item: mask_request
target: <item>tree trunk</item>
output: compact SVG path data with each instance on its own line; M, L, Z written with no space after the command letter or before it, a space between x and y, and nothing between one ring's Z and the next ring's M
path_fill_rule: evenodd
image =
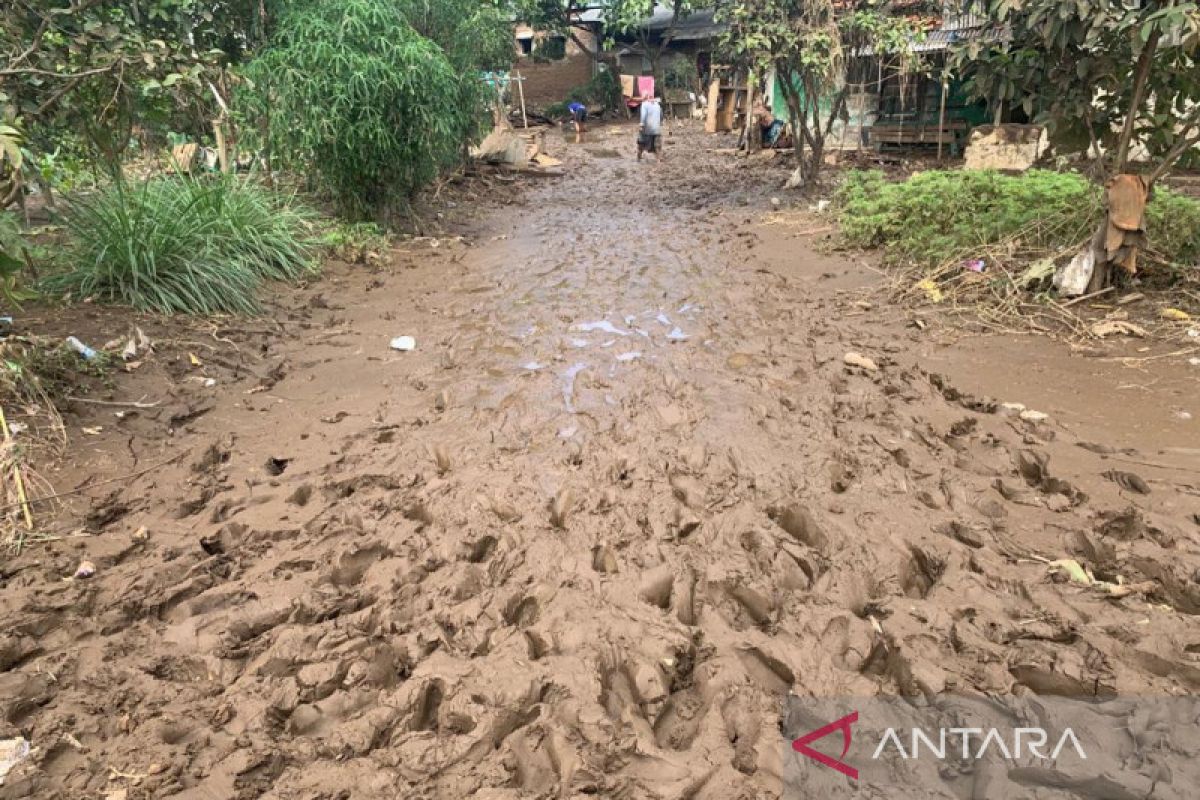
M1146 92L1150 71L1161 33L1156 29L1147 40L1139 56L1135 69L1133 91L1127 115L1122 128L1113 174L1121 174L1126 168L1137 116Z

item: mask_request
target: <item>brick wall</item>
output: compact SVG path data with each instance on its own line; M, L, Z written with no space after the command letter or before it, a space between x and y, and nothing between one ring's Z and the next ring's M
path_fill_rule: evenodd
M573 54L560 61L540 63L528 58L520 58L513 66L513 71L519 71L523 79L525 97L527 105L534 108L540 108L564 100L568 91L591 80L593 73L592 59L585 54Z

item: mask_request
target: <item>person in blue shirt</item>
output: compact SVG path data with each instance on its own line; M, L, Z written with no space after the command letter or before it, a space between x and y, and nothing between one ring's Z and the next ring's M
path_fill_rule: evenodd
M567 108L571 115L576 133L583 133L587 114L586 106L576 101L572 101L567 104Z

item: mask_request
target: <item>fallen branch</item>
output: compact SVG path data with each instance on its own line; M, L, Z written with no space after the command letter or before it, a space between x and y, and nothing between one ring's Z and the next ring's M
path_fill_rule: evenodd
M157 401L150 403L143 402L145 395L142 400L136 401L108 401L68 396L68 401L112 407L125 407L143 409L153 408L159 406L162 401Z
M1111 285L1094 292L1080 296L1058 305L1062 308L1069 307L1105 294L1111 291L1115 290L1116 286Z

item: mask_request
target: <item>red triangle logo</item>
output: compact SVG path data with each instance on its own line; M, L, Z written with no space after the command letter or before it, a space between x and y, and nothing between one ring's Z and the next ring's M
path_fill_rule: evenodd
M841 761L812 748L808 745L836 731L841 730L843 737L843 749L840 758L844 758L850 748L852 736L851 725L858 721L859 713L856 711L844 717L809 733L793 741L792 746L793 750L806 756L855 780L859 778L858 770Z

